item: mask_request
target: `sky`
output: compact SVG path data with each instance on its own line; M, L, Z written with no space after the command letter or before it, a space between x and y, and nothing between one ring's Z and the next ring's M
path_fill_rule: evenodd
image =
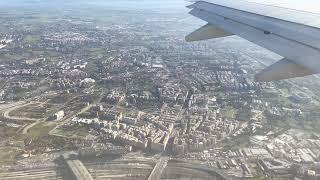
M52 5L57 6L62 5L63 8L66 4L69 8L71 6L75 6L79 5L84 6L97 6L106 8L125 9L158 10L165 10L172 11L184 9L188 4L189 6L190 2L183 0L0 0L0 6L17 6L21 7L26 6L31 6L38 7L40 6L45 7L49 7Z

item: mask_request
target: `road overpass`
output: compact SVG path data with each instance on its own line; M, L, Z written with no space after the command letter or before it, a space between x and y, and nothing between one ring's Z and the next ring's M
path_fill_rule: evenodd
M163 171L167 165L168 159L167 157L161 157L153 169L150 175L149 174L148 180L159 180L161 177Z
M63 154L63 157L75 178L78 180L94 180L94 179L91 175L88 170L81 161L73 157L77 156L77 154L73 152L69 152L71 153L67 153Z

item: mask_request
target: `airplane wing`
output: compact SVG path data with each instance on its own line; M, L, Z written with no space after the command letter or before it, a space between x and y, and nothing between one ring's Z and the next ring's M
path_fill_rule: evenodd
M282 60L268 67L254 77L256 81L271 81L311 75L316 73L320 73L320 14L275 6L245 1L223 0L208 0L204 1L198 1L187 7L191 9L190 14L207 22L207 24L186 37L186 41L195 41L237 35L245 39L274 52L284 57Z

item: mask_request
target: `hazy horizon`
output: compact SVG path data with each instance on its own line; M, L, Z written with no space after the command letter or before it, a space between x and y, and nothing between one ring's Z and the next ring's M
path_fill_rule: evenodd
M124 10L128 9L158 11L171 12L184 11L186 10L186 6L190 4L190 2L183 0L116 0L118 1L110 0L92 0L88 1L84 0L79 0L74 3L73 0L66 0L68 1L60 0L51 1L47 0L14 0L9 2L0 2L0 6L4 7L5 6L11 7L34 8L48 8L46 7L55 8L53 7L66 8L74 7L81 8L87 8L99 6L99 8L104 8L108 9L111 8L117 10Z

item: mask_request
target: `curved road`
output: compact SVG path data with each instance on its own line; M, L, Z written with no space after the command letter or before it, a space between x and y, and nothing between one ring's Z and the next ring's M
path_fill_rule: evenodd
M6 119L13 120L30 121L34 121L34 122L30 124L23 128L22 134L27 134L29 129L39 123L43 121L43 119L30 118L22 117L11 116L9 115L12 111L17 109L20 108L33 104L37 103L39 102L34 102L18 101L20 102L8 104L0 106L0 112L1 110L5 110L5 112L3 114L3 115Z
M33 121L38 121L42 119L29 118L25 117L10 116L9 113L14 110L17 109L33 104L35 104L35 102L28 102L30 103L26 103L12 107L6 110L3 114L3 115L6 119L17 120Z

